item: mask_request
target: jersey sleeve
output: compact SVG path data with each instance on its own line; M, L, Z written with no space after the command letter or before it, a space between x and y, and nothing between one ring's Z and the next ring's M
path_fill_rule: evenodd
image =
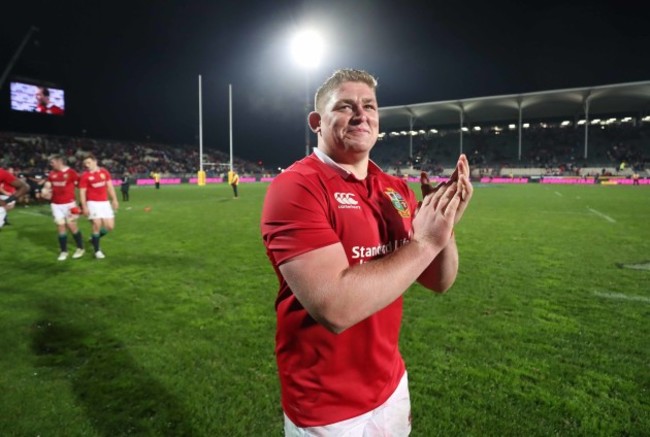
M4 182L8 184L11 184L16 178L14 175L7 171L3 169L0 169L0 183Z
M269 255L276 266L306 252L340 242L339 238L329 221L328 202L324 187L318 185L301 174L290 172L286 172L277 177L269 187L266 195L262 214L261 225L262 236Z
M87 189L87 179L83 174L79 179L78 183L78 187L81 189Z

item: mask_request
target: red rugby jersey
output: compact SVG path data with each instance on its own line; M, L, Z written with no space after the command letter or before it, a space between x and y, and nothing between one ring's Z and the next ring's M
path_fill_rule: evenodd
M79 189L86 188L86 201L107 201L108 199L107 182L111 180L111 175L105 168L98 168L95 172L85 171L82 175L79 182Z
M310 316L291 291L278 268L282 263L300 254L339 242L343 245L351 266L384 256L410 240L413 216L417 203L415 195L402 180L384 173L370 161L366 180L359 180L342 169L325 163L313 154L293 165L275 179L267 191L262 214L261 229L268 256L278 276L280 287L276 301L277 322L276 341L276 357L279 371L283 410L297 426L321 426L364 414L382 404L394 392L405 370L398 343L402 314L402 297L382 310L337 335L327 330Z
M4 186L5 190L9 191L13 188L14 188L11 184L16 178L13 174L8 171L4 169L0 168L0 185ZM15 193L15 188L14 191Z
M52 194L51 203L58 204L67 204L75 201L75 188L79 180L79 176L77 172L71 168L67 168L61 171L53 170L48 174L48 180L52 186Z

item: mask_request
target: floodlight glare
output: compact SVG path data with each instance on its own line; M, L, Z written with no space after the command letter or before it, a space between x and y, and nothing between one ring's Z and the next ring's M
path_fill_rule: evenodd
M324 50L324 42L321 36L316 32L312 30L304 30L295 35L291 45L292 55L297 63L304 68L312 69L317 67L322 57Z

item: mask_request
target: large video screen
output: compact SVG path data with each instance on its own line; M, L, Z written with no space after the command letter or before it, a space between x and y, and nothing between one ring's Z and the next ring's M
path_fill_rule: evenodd
M11 110L22 111L62 116L65 112L65 107L64 90L56 88L19 82L11 82L10 87L10 94Z

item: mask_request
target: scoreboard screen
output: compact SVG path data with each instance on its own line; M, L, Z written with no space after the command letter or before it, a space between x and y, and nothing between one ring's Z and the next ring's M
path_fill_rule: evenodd
M57 88L19 82L10 82L10 99L11 109L16 111L31 112L50 115L63 116L65 112L65 105L64 90Z

